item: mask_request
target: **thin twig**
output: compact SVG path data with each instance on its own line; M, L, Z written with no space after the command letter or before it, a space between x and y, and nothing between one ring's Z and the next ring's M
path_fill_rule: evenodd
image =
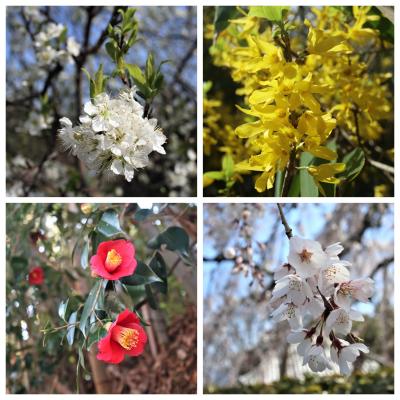
M293 237L292 230L289 225L287 221L283 212L282 207L280 203L277 203L277 205L279 212L282 224L283 225L285 229L285 233L289 240Z

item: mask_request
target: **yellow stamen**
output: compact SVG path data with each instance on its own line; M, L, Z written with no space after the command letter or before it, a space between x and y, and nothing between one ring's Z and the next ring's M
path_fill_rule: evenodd
M135 329L117 326L113 329L112 334L112 339L119 343L124 349L129 350L133 349L134 348L138 345L139 339L139 332Z
M122 257L121 256L116 250L112 249L107 253L107 257L105 262L105 266L108 271L110 272L114 271L117 267L121 265L122 261Z

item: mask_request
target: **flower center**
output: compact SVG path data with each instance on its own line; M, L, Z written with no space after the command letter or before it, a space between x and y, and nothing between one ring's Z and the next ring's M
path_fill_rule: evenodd
M309 263L313 254L313 253L306 251L308 250L304 248L301 253L298 253L301 260L301 262L305 262Z
M120 266L122 262L122 257L114 248L107 253L105 264L106 269L110 272L114 271L116 268Z
M138 345L139 339L139 334L138 330L130 328L123 327L116 325L118 326L115 326L112 332L112 339L121 345L124 349L129 350L130 350L134 348Z

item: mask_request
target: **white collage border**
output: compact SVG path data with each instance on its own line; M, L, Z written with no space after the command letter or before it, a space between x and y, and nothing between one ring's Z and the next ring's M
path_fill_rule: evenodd
M394 2L364 0L342 1L300 1L296 0L276 1L248 0L236 2L224 0L122 0L91 0L0 0L1 39L3 55L0 62L0 66L3 86L0 95L0 100L2 105L1 118L2 133L0 137L3 151L0 167L0 213L3 222L0 226L0 237L3 243L0 247L1 260L3 260L0 277L1 282L0 289L1 328L0 333L0 356L2 361L0 365L0 393L6 393L6 323L5 308L6 256L5 249L6 227L6 203L71 203L115 203L143 201L144 198L100 197L93 198L79 197L32 197L28 198L14 197L6 197L6 134L6 88L5 84L6 58L6 6L36 6L40 5L63 6L107 5L152 6L197 6L197 197L156 197L149 199L153 202L188 203L197 203L197 239L198 243L197 292L197 395L148 395L153 399L162 399L166 396L170 399L220 398L227 399L227 395L203 395L203 324L203 284L202 265L203 243L203 205L207 203L291 203L395 203L395 230L394 234L395 252L395 263L400 255L400 246L396 246L400 234L398 221L400 202L400 177L395 173L395 198L389 198L291 198L262 198L256 197L234 198L220 197L216 198L204 197L202 187L203 154L202 145L202 121L203 109L202 105L203 69L202 59L203 55L203 6L228 5L296 5L309 6L332 5L368 5L395 6ZM395 309L395 391L400 378L400 366L396 368L396 361L400 360L400 333L399 320L400 300L397 283L400 278L400 274L395 266L394 278L395 282L394 301ZM268 399L289 399L292 395L229 395L229 398L253 398L262 396ZM399 57L395 40L395 100L398 93ZM394 131L395 137L395 166L399 165L400 157L397 143L398 121L395 117ZM85 398L93 398L92 395L62 395L62 399ZM395 38L399 37L400 24L397 20L397 7L395 7ZM96 399L114 398L131 395L96 395ZM374 395L374 399L385 398L395 398L395 395ZM348 395L328 395L331 400L343 398ZM35 395L47 399L58 397L60 395ZM399 115L400 108L396 100L394 115ZM297 399L308 399L311 395L296 395ZM370 395L352 395L358 398L370 398ZM20 397L25 398L26 395L6 395L6 397ZM133 395L136 397L145 398L147 395Z

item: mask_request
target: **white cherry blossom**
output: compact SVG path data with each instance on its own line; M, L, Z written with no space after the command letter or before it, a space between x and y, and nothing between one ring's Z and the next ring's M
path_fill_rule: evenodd
M352 321L363 321L364 319L361 313L357 311L353 310L346 311L345 309L339 308L330 312L329 316L326 320L326 330L328 333L332 331L338 334L346 335L350 333L352 326Z
M322 248L320 243L315 241L301 238L297 236L293 236L289 242L289 252L288 261L291 266L295 269L297 274L303 278L308 278L318 273L319 269L327 266L329 258Z
M338 364L340 369L340 373L347 376L351 374L351 365L359 356L361 352L365 353L369 353L368 347L362 343L350 343L344 340L340 339L336 339L332 344L330 351L331 358L334 363Z

